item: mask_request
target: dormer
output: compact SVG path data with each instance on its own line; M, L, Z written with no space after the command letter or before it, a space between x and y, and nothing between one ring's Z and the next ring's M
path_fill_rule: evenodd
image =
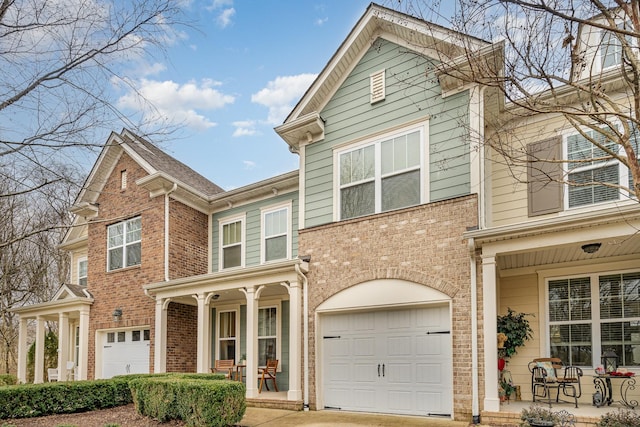
M623 60L624 43L638 56L638 46L637 37L631 36L635 31L632 27L630 19L623 9L616 8L594 17L589 21L594 24L580 24L576 45L573 52L572 73L574 80L583 80L589 78L603 79L617 75ZM614 26L620 31L613 31Z

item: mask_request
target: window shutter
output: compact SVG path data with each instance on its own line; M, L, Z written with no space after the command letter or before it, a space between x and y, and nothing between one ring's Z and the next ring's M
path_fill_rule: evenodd
M377 102L381 101L385 99L385 71L384 69L370 75L370 103L373 104Z
M562 162L553 163L546 160L561 160L562 152L562 136L552 138L529 144L527 150L528 216L535 216L562 211L563 207L563 186L561 182L562 176Z

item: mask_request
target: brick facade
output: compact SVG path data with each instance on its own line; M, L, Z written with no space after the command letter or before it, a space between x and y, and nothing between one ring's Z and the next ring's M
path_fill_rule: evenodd
M167 338L167 345L166 372L196 372L197 368L197 307L188 305L175 303L171 302L168 307Z
M90 221L88 229L88 288L95 300L90 312L88 378L95 378L96 344L96 330L145 326L151 330L150 354L150 371L153 372L155 330L155 303L153 299L145 295L142 285L164 281L164 197L150 198L148 191L137 186L134 182L148 174L130 157L124 152L106 182L97 202L99 206L98 216ZM171 245L169 271L172 278L205 273L207 264L207 219L205 215L172 200L169 208ZM140 265L107 272L107 227L112 224L140 215L142 224L141 261ZM172 370L180 367L195 372L195 354L186 349L178 354L185 359L172 361ZM182 327L190 325L191 313L190 308L183 310L170 310L168 324L183 322ZM113 321L112 315L114 308L122 308L123 315L120 321ZM121 173L127 170L127 187L121 190ZM181 340L189 334L183 330ZM170 314L176 314L178 321L172 318ZM167 338L176 341L170 334ZM195 322L192 327L195 335Z
M471 340L470 258L467 243L461 236L468 228L477 226L477 197L473 195L449 200L308 229L300 231L299 254L312 256L309 274L309 293L310 403L314 410L316 399L316 363L315 346L316 340L314 319L317 307L333 295L354 285L377 279L401 279L433 288L452 298L453 387L455 419L468 419L472 405Z

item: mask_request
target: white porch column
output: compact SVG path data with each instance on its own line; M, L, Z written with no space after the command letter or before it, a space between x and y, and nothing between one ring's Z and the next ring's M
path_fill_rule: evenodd
M288 289L290 298L289 341L289 388L287 398L290 400L298 401L302 400L301 379L301 288L299 282L294 282L289 285Z
M210 309L206 292L196 295L198 309L197 326L197 373L205 373L209 372L211 363L210 358Z
M497 327L497 302L496 265L495 256L482 256L483 280L483 314L484 332L485 389L484 410L492 412L500 412L500 403L498 395L498 373L497 362L498 356L496 339Z
M26 383L27 374L26 376L27 358L28 351L27 344L27 319L21 316L19 322L18 354L18 365L17 369L18 381L20 383Z
M36 321L37 322L36 329L36 337L35 358L35 362L34 383L43 383L44 357L45 335L44 318L41 316L37 316Z
M156 301L155 317L154 348L154 373L166 373L166 352L167 330L167 311L165 302L166 300L162 298L157 298Z
M259 305L256 299L255 287L250 287L246 289L247 307L247 326L246 331L247 335L246 340L247 349L246 388L246 398L252 398L257 397L258 393L257 381L258 379L257 369L258 363L258 347L257 343L258 323L258 311Z
M58 361L57 365L59 370L58 374L59 376L59 381L63 381L67 380L66 364L69 359L68 355L69 345L69 318L68 313L64 312L59 313L58 326Z
M87 380L88 378L89 331L89 318L90 310L87 306L80 309L79 318L79 335L78 339L79 351L76 370L76 380Z

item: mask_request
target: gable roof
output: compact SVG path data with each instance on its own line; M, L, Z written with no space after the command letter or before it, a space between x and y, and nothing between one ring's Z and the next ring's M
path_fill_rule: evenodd
M396 43L404 45L423 54L431 55L443 61L462 56L469 49L477 51L492 45L491 43L447 28L376 4L372 2L365 12L324 68L285 120L281 126L276 127L276 131L291 147L295 151L301 142L310 143L323 138L324 124L319 114L324 107L360 60L379 36Z

